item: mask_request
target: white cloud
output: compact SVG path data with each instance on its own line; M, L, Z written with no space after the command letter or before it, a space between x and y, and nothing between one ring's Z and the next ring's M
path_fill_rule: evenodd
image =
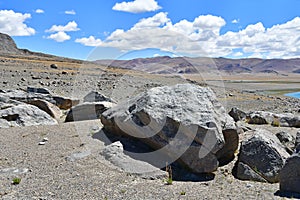
M164 13L162 12L157 14L152 17L142 19L137 23L133 26L133 29L137 29L152 28L163 26L168 22L170 22L170 20L167 16L167 13Z
M136 0L129 2L125 2L117 3L114 5L112 9L114 10L127 12L136 13L148 12L155 11L161 9L161 8L155 0Z
M68 10L64 12L66 13L64 14L72 15L76 15L76 12L73 10Z
M240 23L239 22L239 19L235 19L231 21L231 23L236 24Z
M53 34L52 34L46 38L54 40L57 42L63 42L67 40L70 40L71 37L67 34L64 32L60 31L60 32Z
M76 26L78 26L76 22L74 21L72 21L70 22L64 26L60 25L54 25L49 29L45 31L47 32L65 32L76 31L81 30Z
M23 14L21 13L17 13L12 10L0 10L0 32L5 33L12 36L28 36L33 35L35 34L35 30L33 28L29 27L25 24L25 21L30 18L31 18L31 15L27 13Z
M40 9L36 9L35 12L36 13L40 14L44 13L44 10Z
M244 55L242 52L237 52L232 55L235 57L240 57Z
M95 37L93 36L88 37L90 38L84 38L76 39L75 42L80 43L86 46L98 46L102 45L102 41L99 39L95 39Z
M265 28L261 22L253 25L248 25L245 29L238 32L228 32L218 38L218 45L229 48L242 48L244 52L248 53L253 54L251 57L265 56L269 58L282 58L299 57L300 55L299 37L300 33L300 17L293 18L294 19L283 24L279 24L269 28Z
M174 24L166 13L162 12L148 18L142 19L127 30L117 29L111 33L103 41L92 36L85 38L78 39L75 41L88 46L113 47L123 51L138 50L148 48L157 48L163 51L168 51L178 55L181 54L185 55L198 56L223 57L231 55L240 56L251 55L248 57L281 58L300 57L300 18L298 17L283 24L274 25L273 27L267 28L260 22L254 24L250 24L245 28L236 32L229 31L224 34L220 33L221 28L226 24L225 20L221 17L209 15L202 15L190 21L184 19Z

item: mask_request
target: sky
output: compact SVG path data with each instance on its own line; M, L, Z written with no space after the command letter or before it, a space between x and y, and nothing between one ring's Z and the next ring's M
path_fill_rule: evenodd
M232 0L136 0L12 0L0 0L0 32L8 34L13 37L18 47L40 52L61 56L85 60L108 59L128 59L136 57L175 56L207 57L246 58L291 58L300 57L300 0L244 0L240 1Z

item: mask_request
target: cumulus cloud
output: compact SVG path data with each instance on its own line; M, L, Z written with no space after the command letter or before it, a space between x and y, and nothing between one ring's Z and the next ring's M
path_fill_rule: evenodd
M148 48L157 48L164 51L168 51L177 54L181 54L195 56L224 57L229 55L238 57L240 56L251 55L248 57L281 58L300 57L300 18L298 17L283 24L274 25L273 27L267 28L260 22L254 24L250 24L242 30L235 32L229 31L223 34L220 33L221 28L225 26L226 22L222 17L210 15L203 15L196 17L193 21L184 20L174 23L168 18L167 13L161 12L151 17L142 19L127 30L119 29L115 30L103 40L98 39L93 36L77 39L76 42L89 46L112 47L116 48L122 51L138 50Z
M12 36L28 36L33 35L35 34L35 30L33 28L29 27L25 24L25 21L30 18L31 18L31 15L27 13L23 14L21 13L17 13L12 10L0 10L0 32L5 33Z
M232 55L235 57L240 57L244 55L242 52L237 52Z
M40 14L44 13L44 10L40 9L36 9L35 12L36 13Z
M283 24L279 24L269 28L265 28L261 22L252 25L248 25L245 29L238 32L228 32L218 38L217 44L224 47L231 48L242 48L244 52L252 54L252 57L257 56L271 58L282 58L299 57L300 55L299 37L300 33L300 18L296 16L296 18Z
M68 10L64 12L66 13L64 14L72 15L76 15L76 12L73 10Z
M77 23L74 21L70 21L72 22L67 22L69 23L64 26L60 25L54 25L49 29L45 31L47 32L65 32L76 31L81 30L78 27Z
M117 3L114 5L112 9L114 10L127 12L136 13L148 12L155 11L161 9L161 8L155 0L136 0L129 2L125 2Z
M98 46L102 45L102 41L99 39L97 39L93 36L88 37L90 38L86 38L76 39L75 42L80 43L86 46Z
M60 31L60 32L53 34L52 34L46 38L54 40L57 42L63 42L67 40L70 40L71 37L67 34L64 32Z
M239 22L239 19L235 19L231 21L231 23L236 24L240 23Z

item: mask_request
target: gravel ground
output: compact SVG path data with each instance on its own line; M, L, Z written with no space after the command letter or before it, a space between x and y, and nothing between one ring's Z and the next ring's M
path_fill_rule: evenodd
M151 180L147 180L125 173L115 167L107 161L100 155L100 151L104 146L103 142L91 137L91 129L96 126L102 127L97 119L96 121L89 121L63 124L52 126L1 129L0 140L0 163L2 169L13 168L22 169L27 168L28 172L23 174L5 173L0 173L0 197L3 199L242 199L281 199L273 194L279 189L279 184L270 184L236 180L230 173L234 163L219 168L215 175L214 179L210 181L196 182L189 181L185 182L181 181L173 181L173 185L166 185L165 179ZM75 161L71 161L67 158L71 155L80 152L91 152L91 154ZM21 178L21 182L17 185L13 185L12 180L16 177ZM38 145L46 136L50 140L44 145Z
M154 180L147 180L126 173L114 166L103 158L100 153L104 146L103 142L91 137L94 127L102 128L100 122L96 120L47 126L0 129L0 199L7 199L243 199L281 199L281 197L274 195L279 188L279 184L270 184L236 180L231 174L234 162L220 168L215 173L214 179L207 181L174 181L172 185L166 185L166 180L162 179ZM44 87L56 94L64 96L81 98L90 91L95 90L107 95L118 101L120 101L149 88L162 85L172 85L178 83L190 82L192 81L171 75L164 77L156 75L151 75L130 71L72 62L61 62L50 60L37 60L0 58L0 89L26 89L27 86ZM293 98L273 96L265 94L257 94L250 91L241 91L235 88L212 86L218 97L228 110L235 106L247 111L264 110L275 112L290 112L297 113L300 107L299 101ZM70 160L70 156L78 153L84 153L81 159ZM274 128L267 126L262 126L276 133L283 128ZM21 178L20 184L12 185L13 178ZM18 174L15 169L25 169L26 173ZM58 69L49 68L52 63L58 64ZM49 138L45 145L38 145L45 138ZM283 129L294 134L298 129Z

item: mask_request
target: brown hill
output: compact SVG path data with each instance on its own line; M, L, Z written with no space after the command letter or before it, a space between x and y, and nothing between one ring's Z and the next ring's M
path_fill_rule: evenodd
M51 55L38 52L33 52L27 49L19 49L13 39L9 35L2 33L0 33L0 56L2 56L10 58L24 58L33 60L37 60L62 61L74 62L77 63L81 63L82 61L74 59L67 58Z
M190 74L206 71L210 71L214 70L229 73L271 73L275 74L286 73L299 73L300 69L300 58L292 59L260 59L256 58L242 59L212 58L207 58L201 57L197 58L181 57L177 57L173 58L166 56L161 57L149 58L141 58L130 60L102 60L94 61L103 65L117 67L129 69L133 69L155 74L185 73Z

